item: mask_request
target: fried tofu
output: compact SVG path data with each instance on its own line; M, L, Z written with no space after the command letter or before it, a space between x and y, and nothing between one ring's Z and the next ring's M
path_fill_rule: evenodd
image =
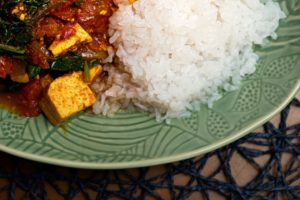
M93 40L91 36L77 23L75 24L70 28L73 28L75 30L75 34L65 39L57 39L50 45L49 49L55 57L56 57L67 52L69 49L75 46L80 43L87 42L92 42Z
M40 106L44 113L52 124L56 125L60 123L75 114L79 112L84 110L92 105L96 102L96 98L94 93L89 87L87 83L84 82L83 77L83 72L73 72L73 73L65 75L54 80L45 91L43 96L40 102Z

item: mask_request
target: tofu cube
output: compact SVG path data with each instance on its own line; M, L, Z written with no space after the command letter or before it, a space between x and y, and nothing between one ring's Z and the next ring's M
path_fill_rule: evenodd
M77 22L72 28L75 30L75 34L65 39L57 39L50 45L49 49L55 57L56 57L67 52L69 49L80 43L85 42L92 42L93 39L92 38Z
M88 84L84 82L83 77L83 72L73 72L73 73L65 75L54 80L45 91L43 96L40 102L40 106L44 113L52 124L56 125L60 123L75 114L89 107L95 103L96 99L95 95L91 89L89 88Z

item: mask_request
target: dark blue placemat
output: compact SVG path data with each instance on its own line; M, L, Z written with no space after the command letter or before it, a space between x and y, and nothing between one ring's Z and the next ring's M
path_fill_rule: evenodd
M300 122L288 126L287 121L291 108L300 110L300 101L295 99L281 112L279 124L265 123L262 132L253 133L221 149L207 154L200 158L191 159L172 164L156 167L125 170L113 170L109 171L99 170L81 170L58 167L29 161L0 153L0 199L75 199L188 199L218 199L222 197L228 199L281 199L300 199ZM240 164L233 161L233 155L238 155L257 173L246 184L240 185L233 173L232 168ZM208 166L211 158L215 159L215 163L220 163L219 166ZM208 174L203 172L208 168L212 168ZM266 162L258 162L262 157Z

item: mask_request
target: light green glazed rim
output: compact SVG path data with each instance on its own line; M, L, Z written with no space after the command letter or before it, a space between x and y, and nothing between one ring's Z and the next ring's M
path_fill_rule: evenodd
M287 98L274 110L259 119L254 123L248 126L241 130L236 134L228 137L221 141L206 146L200 149L189 152L176 155L146 160L136 161L124 163L107 163L109 164L101 163L91 163L72 161L66 161L59 159L45 157L19 151L0 144L0 150L7 153L20 157L31 160L65 167L77 168L88 169L117 169L134 168L141 167L150 166L169 163L178 161L202 155L231 143L237 140L246 135L263 124L268 121L278 113L285 108L285 107L295 96L300 90L300 78L296 85L291 92Z

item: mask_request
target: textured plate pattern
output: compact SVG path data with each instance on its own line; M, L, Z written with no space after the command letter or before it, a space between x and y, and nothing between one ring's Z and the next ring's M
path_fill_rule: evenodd
M200 111L194 112L191 117L182 119L172 120L170 124L158 123L146 113L120 112L111 118L96 116L88 112L81 113L66 122L61 126L54 127L42 116L30 119L19 117L4 110L0 110L0 149L17 155L36 160L75 167L96 168L115 168L141 166L173 161L189 157L215 149L244 135L251 129L267 120L288 102L299 88L300 78L300 0L281 0L280 4L288 17L282 21L278 31L278 37L277 41L269 40L265 47L256 47L256 51L260 57L256 73L245 78L240 89L233 92L226 93L222 99L215 103L212 109L202 106Z

